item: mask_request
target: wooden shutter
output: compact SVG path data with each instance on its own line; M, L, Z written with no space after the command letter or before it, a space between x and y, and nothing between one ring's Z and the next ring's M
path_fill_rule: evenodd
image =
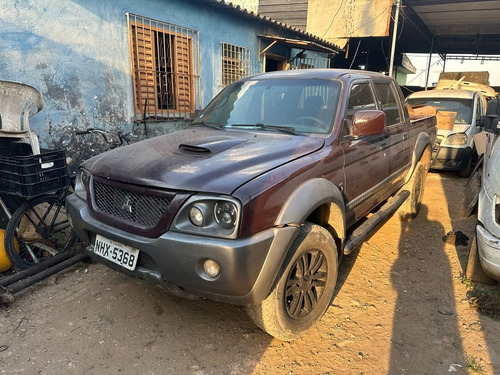
M131 27L132 34L131 41L132 39L134 76L135 104L137 113L143 113L145 109L145 104L147 99L146 114L156 114L157 110L157 101L155 69L154 46L154 35L152 29L140 24L136 24Z
M186 36L177 34L174 39L175 47L175 69L177 100L176 110L180 112L189 113L194 111L194 106L192 101L194 96L192 93L193 89L192 74L193 67L191 66L192 46L192 39Z

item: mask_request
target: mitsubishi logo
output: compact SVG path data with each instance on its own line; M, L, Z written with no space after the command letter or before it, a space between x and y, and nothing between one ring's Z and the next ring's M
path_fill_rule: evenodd
M121 209L129 213L132 213L133 211L132 207L132 203L129 195L126 195L125 198L124 202L121 207Z

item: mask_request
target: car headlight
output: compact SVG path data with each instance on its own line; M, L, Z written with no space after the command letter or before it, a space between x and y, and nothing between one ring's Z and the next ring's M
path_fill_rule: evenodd
M173 223L172 230L180 232L201 235L224 238L237 238L241 209L241 203L232 197L222 196L194 195L182 206L174 219Z
M90 173L86 170L82 168L79 168L76 178L75 183L75 194L81 198L86 200L87 198L87 191L88 181L90 177Z
M446 143L450 145L460 146L462 145L466 145L468 140L468 138L466 134L464 133L456 133L449 135L446 139Z

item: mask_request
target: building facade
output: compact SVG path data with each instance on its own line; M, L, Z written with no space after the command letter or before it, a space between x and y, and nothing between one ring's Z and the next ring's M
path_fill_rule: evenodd
M102 1L98 0L73 0L69 1L33 0L24 1L6 0L0 3L0 79L21 82L33 86L41 92L45 104L43 110L31 119L31 129L39 136L42 147L59 147L63 139L71 136L75 129L98 127L113 130L131 131L134 127L151 131L149 135L164 134L190 119L226 85L244 76L268 70L329 67L329 59L338 49L335 45L308 33L219 0L146 0L139 2L131 0Z

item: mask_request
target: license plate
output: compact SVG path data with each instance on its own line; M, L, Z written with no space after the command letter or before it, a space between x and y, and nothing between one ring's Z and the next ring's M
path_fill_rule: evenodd
M136 265L139 253L139 250L112 240L106 238L100 235L97 235L95 240L94 249L94 253L103 257L104 258L109 260L130 270L135 270Z

